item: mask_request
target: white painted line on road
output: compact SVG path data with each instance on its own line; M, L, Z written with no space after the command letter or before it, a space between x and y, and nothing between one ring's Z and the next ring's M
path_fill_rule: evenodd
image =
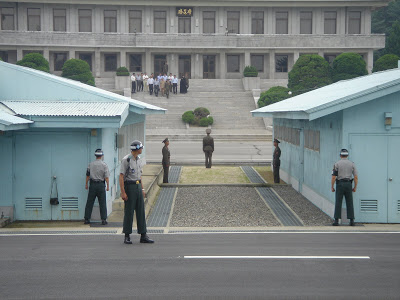
M0 234L0 237L13 237L18 236L22 237L31 236L84 236L103 235L115 235L115 233L98 233L95 232L91 233L26 233L20 234L22 233L16 234Z
M172 235L180 235L203 234L258 234L343 234L396 234L400 234L400 231L387 232L383 231L353 231L355 232L349 231L317 231L313 232L305 231L252 231L216 231L212 232L212 231L197 232L191 231L185 232L172 232L176 230L174 229L168 229L173 231L166 233Z
M368 256L185 256L182 258L189 259L352 259L357 260L366 259L370 259L370 257Z

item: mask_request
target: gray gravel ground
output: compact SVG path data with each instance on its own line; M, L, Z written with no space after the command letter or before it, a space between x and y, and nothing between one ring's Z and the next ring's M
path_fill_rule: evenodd
M322 211L294 189L289 186L274 186L273 190L274 189L278 194L288 205L303 221L305 226L320 226L331 225L332 219Z
M238 187L220 187L197 187L179 188L175 202L173 214L171 219L170 226L175 227L230 227L253 226L281 226L264 202L257 193L254 188Z

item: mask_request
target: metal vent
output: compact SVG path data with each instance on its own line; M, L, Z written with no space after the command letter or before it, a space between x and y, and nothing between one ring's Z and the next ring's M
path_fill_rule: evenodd
M361 200L361 212L378 212L378 200Z
M397 200L397 212L400 213L400 200Z
M30 210L41 210L42 208L42 198L36 197L29 197L25 198L25 209Z
M61 202L61 206L62 210L78 210L78 197L62 197Z

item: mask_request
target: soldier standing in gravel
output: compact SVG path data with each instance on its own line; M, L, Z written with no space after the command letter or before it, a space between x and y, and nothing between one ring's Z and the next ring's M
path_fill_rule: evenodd
M125 202L124 209L123 232L125 235L124 244L131 244L130 235L132 232L132 227L134 212L136 210L137 228L137 232L141 234L140 243L155 243L147 235L144 200L145 194L142 181L142 169L144 165L143 160L138 156L142 153L143 147L141 142L135 139L130 146L131 154L126 155L121 162L119 181L121 192L121 197Z
M210 136L211 130L212 129L206 129L206 132L207 136L203 138L203 151L205 154L205 164L206 168L211 168L212 166L212 154L214 150L214 139Z
M164 173L163 178L163 183L168 183L169 172L170 162L170 152L168 148L169 144L169 139L167 138L166 137L162 143L164 143L164 147L162 149L162 164Z
M277 139L274 139L274 143L275 149L273 153L273 167L274 183L280 183L280 174L279 176L280 161L281 151L278 144L281 142Z
M332 171L331 188L332 192L335 192L334 184L336 183L335 205L334 220L333 226L339 226L338 220L341 219L342 201L344 196L346 201L347 217L350 221L350 226L355 226L354 219L354 214L353 199L352 192L356 192L357 187L358 183L358 175L357 170L354 163L348 160L348 156L349 154L347 149L341 149L340 156L341 160L335 163ZM354 179L354 188L351 186Z

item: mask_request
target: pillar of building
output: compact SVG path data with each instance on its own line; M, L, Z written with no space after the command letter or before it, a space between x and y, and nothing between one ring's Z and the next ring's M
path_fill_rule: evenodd
M195 76L194 78L198 79L202 79L203 77L201 65L202 60L201 55L202 54L197 53L195 54L194 55L194 64Z
M95 60L94 69L95 77L100 77L101 75L101 55L100 50L95 50Z
M18 47L17 50L17 61L22 60L23 58L23 52L22 48Z
M227 70L226 61L226 54L225 52L221 52L220 55L219 63L220 65L220 79L225 79L226 77Z
M369 50L371 51L368 51L367 56L366 54L367 58L366 60L368 73L370 74L372 73L373 65L373 50Z
M121 50L120 53L120 66L123 67L128 67L127 62L127 54L126 50Z
M75 59L76 57L76 55L75 50L69 50L69 59Z
M270 50L269 55L269 78L271 79L275 79L275 52L274 50Z
M50 48L46 47L43 49L43 57L48 61L50 61L49 49Z
M293 63L294 65L297 61L300 55L299 51L294 51L293 56Z
M151 60L152 55L150 51L145 51L145 62L144 71L150 76L151 73L153 73L152 69Z
M250 53L249 51L245 51L244 58L244 66L250 66L251 64L251 58Z

